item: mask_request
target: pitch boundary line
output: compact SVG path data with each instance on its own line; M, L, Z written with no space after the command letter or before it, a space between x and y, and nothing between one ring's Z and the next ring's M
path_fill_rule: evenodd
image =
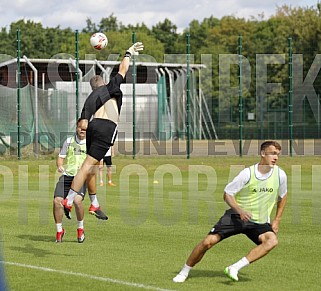
M164 289L147 285L142 284L123 281L106 277L101 277L82 273L69 271L60 270L49 268L36 266L32 265L13 262L0 261L0 263L4 264L9 265L26 268L49 272L59 273L65 275L69 275L81 277L99 281L107 282L138 288L149 290L166 291L174 291L169 289Z

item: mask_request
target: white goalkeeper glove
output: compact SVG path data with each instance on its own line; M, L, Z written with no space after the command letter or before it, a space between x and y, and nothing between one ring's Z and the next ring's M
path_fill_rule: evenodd
M139 42L137 42L131 46L126 52L125 56L130 57L134 55L139 55L139 51L141 51L145 48L144 47L143 43Z

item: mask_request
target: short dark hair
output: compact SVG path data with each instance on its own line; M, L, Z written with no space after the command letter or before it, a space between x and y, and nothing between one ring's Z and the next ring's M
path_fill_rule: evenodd
M271 141L266 141L261 144L261 146L260 150L263 151L270 146L274 146L276 149L281 151L281 146L278 142L274 141L273 141L269 140Z
M100 75L97 75L93 76L90 80L90 85L92 89L93 90L94 90L103 85L104 85L104 81L102 77Z

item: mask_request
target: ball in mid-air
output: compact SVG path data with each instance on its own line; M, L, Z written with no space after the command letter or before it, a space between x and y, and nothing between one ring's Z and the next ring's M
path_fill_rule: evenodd
M92 34L90 38L90 43L93 48L97 50L101 50L103 49L107 46L108 42L107 36L103 33L99 32Z

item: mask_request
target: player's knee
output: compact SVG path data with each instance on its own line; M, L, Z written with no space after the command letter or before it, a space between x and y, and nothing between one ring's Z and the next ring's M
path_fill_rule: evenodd
M271 250L277 246L278 244L278 240L275 234L270 234L272 235L269 235L263 243L264 243L267 249L267 250Z
M214 236L209 236L205 238L202 242L202 244L203 248L207 250L214 246L216 243L217 242Z
M61 207L63 199L60 197L55 197L53 203L56 207L59 206Z
M272 248L276 247L278 244L278 240L276 236L274 236L271 241L271 244Z

